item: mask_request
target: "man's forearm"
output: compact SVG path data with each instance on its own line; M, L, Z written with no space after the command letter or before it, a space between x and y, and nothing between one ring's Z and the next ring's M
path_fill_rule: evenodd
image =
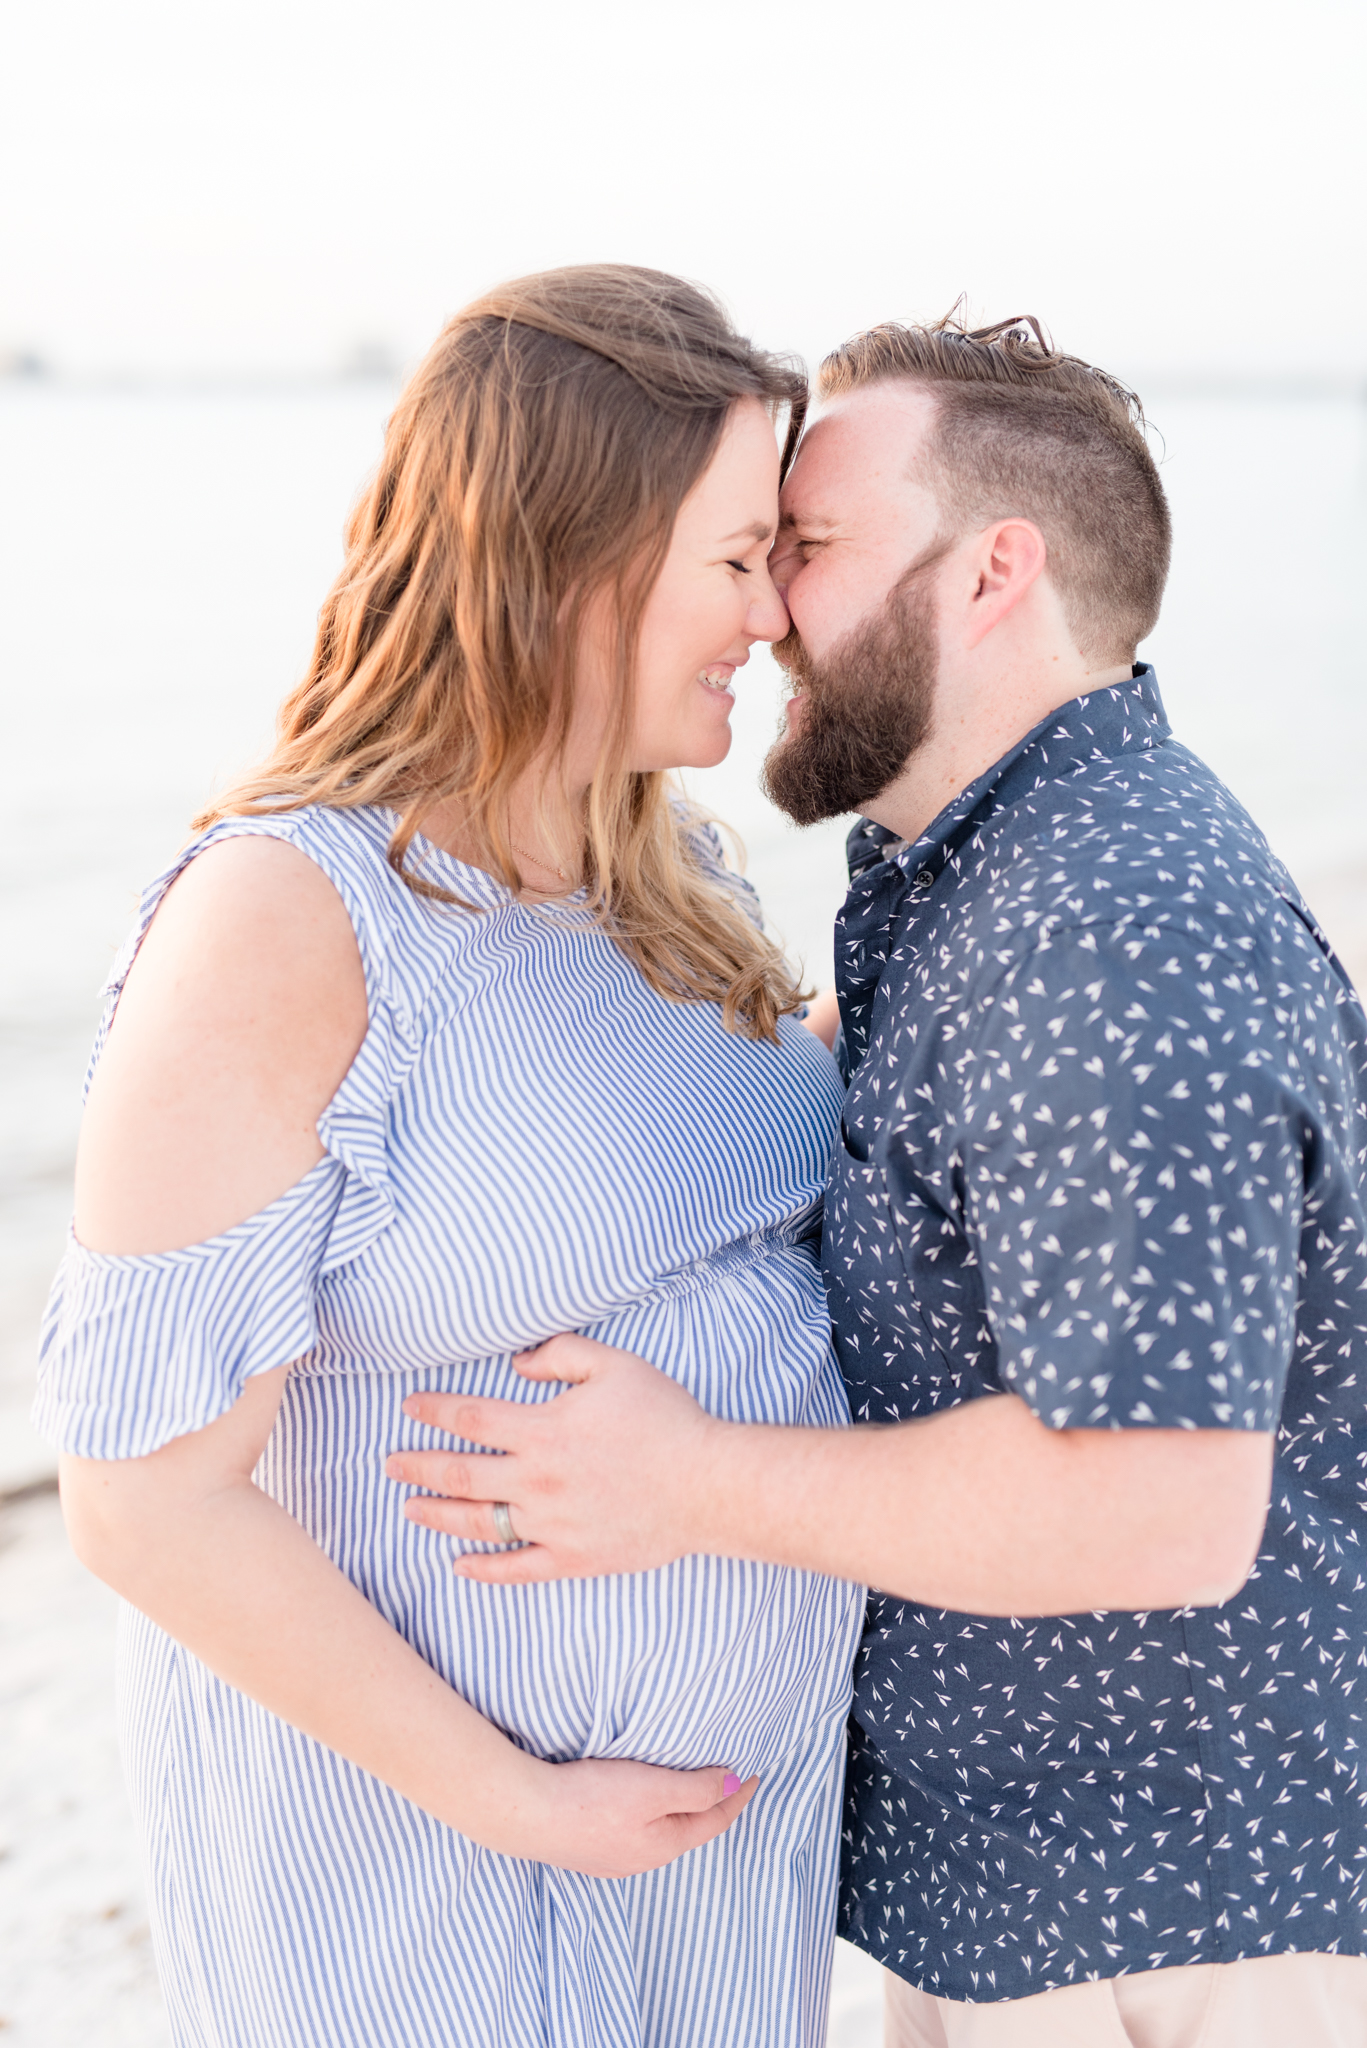
M1212 1604L1237 1591L1252 1565L1266 1510L1272 1439L1236 1432L1047 1430L1018 1398L1000 1395L914 1421L841 1431L717 1423L694 1525L699 1549L821 1571L871 1585L933 1607L984 1614L1048 1614L1106 1609L1141 1610Z
M569 1391L547 1404L521 1404L461 1395L412 1395L405 1412L424 1425L505 1454L502 1462L460 1450L395 1453L387 1463L391 1478L426 1490L405 1511L422 1525L485 1542L501 1540L490 1504L499 1495L509 1502L522 1547L460 1559L463 1575L490 1583L639 1571L699 1551L815 1570L953 1611L1018 1615L1214 1604L1236 1592L1253 1564L1269 1501L1272 1438L1233 1430L1048 1430L1015 1395L988 1396L915 1421L841 1429L732 1423L708 1415L668 1376L630 1353L567 1335L520 1359L526 1377L562 1382Z

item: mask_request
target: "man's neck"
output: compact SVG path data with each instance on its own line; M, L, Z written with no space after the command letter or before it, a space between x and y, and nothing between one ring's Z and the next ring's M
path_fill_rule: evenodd
M925 743L915 751L898 776L863 807L865 815L909 842L916 840L951 802L1053 711L1080 696L1131 680L1134 664L1128 663L1092 671L1083 666L1020 680L1012 679L986 693L938 688L932 729Z

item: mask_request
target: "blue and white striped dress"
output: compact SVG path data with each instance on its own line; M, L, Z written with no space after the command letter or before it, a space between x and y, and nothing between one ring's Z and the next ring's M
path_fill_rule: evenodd
M523 906L490 877L427 848L428 872L481 907L480 915L417 898L385 862L389 813L314 809L214 826L152 888L111 986L110 1005L165 888L195 852L232 834L267 834L301 848L334 882L355 924L369 995L369 1031L318 1129L327 1154L291 1191L212 1241L159 1255L103 1256L70 1242L49 1306L37 1418L66 1451L92 1458L140 1456L226 1412L249 1376L295 1361L257 1478L448 1683L531 1752L758 1771L760 1792L728 1834L661 1871L625 1881L593 1880L485 1851L233 1689L136 1611L124 1609L120 1677L126 1761L148 1852L159 1963L179 2048L819 2048L825 2025L849 1674L864 1607L861 1589L795 1571L700 1557L630 1577L518 1587L471 1585L451 1573L452 1539L410 1524L383 1461L391 1449L444 1441L400 1412L411 1391L465 1389L528 1401L551 1397L512 1372L510 1352L560 1331L577 1329L645 1355L723 1417L794 1424L849 1420L811 1242L842 1093L833 1060L804 1028L785 1020L777 1047L724 1032L716 1005L661 1000L576 902Z

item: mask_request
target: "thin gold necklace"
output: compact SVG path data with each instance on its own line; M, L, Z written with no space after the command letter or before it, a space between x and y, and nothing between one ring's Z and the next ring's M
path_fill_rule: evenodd
M555 874L559 880L567 884L569 879L565 873L553 864L519 846L510 840L509 843L513 851L534 864L542 867L544 871Z

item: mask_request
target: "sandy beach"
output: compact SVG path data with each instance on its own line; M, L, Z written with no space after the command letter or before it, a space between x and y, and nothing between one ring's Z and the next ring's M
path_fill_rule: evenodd
M113 1664L116 1600L78 1565L67 1546L55 1489L43 1487L0 1504L0 2024L5 2040L31 2048L160 2048L171 2039L153 1967L142 1877L116 1745Z

